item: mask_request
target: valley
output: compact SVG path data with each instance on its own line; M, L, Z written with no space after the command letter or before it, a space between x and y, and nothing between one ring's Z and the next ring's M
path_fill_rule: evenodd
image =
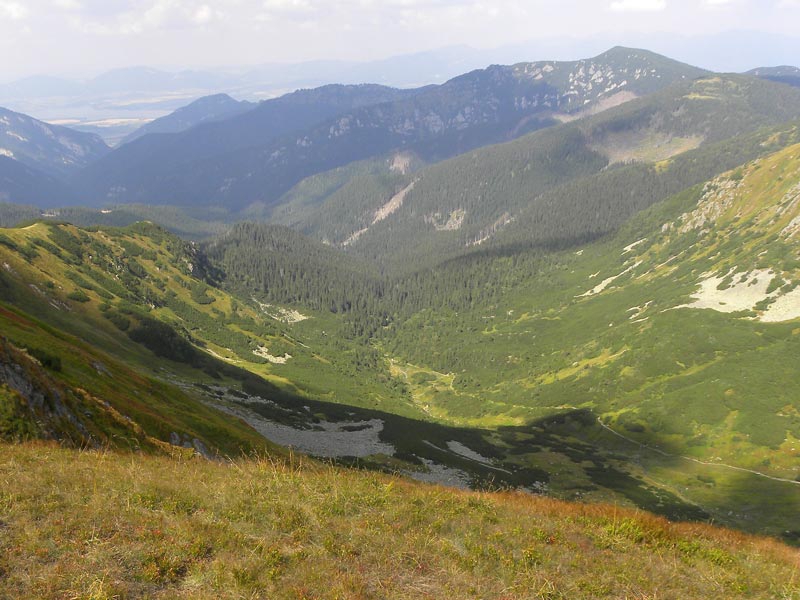
M58 224L7 230L5 248L31 251L4 259L6 295L35 313L121 358L150 353L135 342L161 356L158 370L147 356L139 359L139 369L245 421L273 441L337 461L468 486L519 486L565 498L623 502L675 518L701 518L794 539L793 519L800 496L797 479L800 426L778 365L789 365L798 343L791 323L800 310L793 293L794 263L782 246L791 249L800 146L792 145L642 212L613 237L566 251L520 253L514 259L473 257L457 267L449 263L414 281L422 296L412 302L394 294L410 285L402 276L393 284L376 274L370 284L357 260L279 229L255 226L223 237L208 247L187 245L158 228L80 230ZM448 299L447 288L466 281L481 282L468 304L461 297L432 311L425 296ZM340 288L325 287L326 276L297 280L313 264L331 273ZM700 239L712 220L719 249ZM726 258L728 246L738 248L735 267ZM126 268L123 286L107 275ZM767 489L742 504L741 493ZM719 237L728 217L737 228ZM296 306L293 319L288 311L268 306ZM246 278L235 278L247 260ZM359 309L341 302L367 302ZM52 239L72 250L64 254Z
M22 119L44 137L21 140L0 162L0 475L13 483L0 490L0 593L29 597L327 597L320 587L337 572L341 597L797 597L800 497L800 165L800 92L788 67L719 75L642 50L616 47L591 59L494 65L434 85L405 89L370 84L327 85L252 104L221 95L204 98L150 123L112 151L96 136L65 133ZM392 573L376 536L391 536L403 549L404 578ZM73 531L89 537L85 551L53 542ZM648 561L647 574L634 581L621 570L630 560ZM100 548L124 548L121 561L106 560ZM86 558L102 576L71 567ZM32 568L43 574L35 581L20 574ZM113 518L103 496L125 516Z

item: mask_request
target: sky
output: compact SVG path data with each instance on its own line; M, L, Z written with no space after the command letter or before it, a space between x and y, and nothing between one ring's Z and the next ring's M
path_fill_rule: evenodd
M799 39L800 0L342 0L79 0L0 0L0 50L4 58L0 67L0 81L35 74L86 76L112 68L140 65L171 69L262 64L272 62L296 62L324 58L368 60L461 44L477 48L494 48L516 44L554 42L565 39L647 39L649 35L703 35L742 30ZM798 57L786 56L786 62L800 63ZM523 58L532 60L552 57L532 56Z

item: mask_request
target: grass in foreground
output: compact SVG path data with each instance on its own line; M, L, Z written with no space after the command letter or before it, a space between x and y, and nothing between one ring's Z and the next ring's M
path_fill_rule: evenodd
M42 444L0 445L0 598L599 598L800 598L800 556L797 551L773 541L701 525L675 524L647 514L606 506L573 504L515 493L474 493L417 484L374 473L342 470L303 460L264 459L242 460L227 464L108 452L79 452Z

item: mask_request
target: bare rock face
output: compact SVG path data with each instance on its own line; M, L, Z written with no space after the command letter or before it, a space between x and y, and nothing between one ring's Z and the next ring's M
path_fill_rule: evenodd
M215 460L216 458L203 441L197 438L191 438L185 434L180 434L174 431L170 433L170 438L169 440L171 445L194 450L197 455L209 460Z
M29 432L35 432L44 439L66 440L94 445L98 444L72 408L80 401L72 390L66 390L55 381L37 360L12 344L5 338L0 338L0 386L7 388L5 394L18 423L27 423Z

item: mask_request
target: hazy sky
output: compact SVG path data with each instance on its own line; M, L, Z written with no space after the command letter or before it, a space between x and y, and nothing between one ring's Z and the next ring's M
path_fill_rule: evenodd
M0 80L37 73L62 74L88 74L114 67L137 65L176 67L253 64L277 61L290 62L321 58L372 59L458 44L484 48L565 36L577 38L599 37L610 38L632 32L704 34L733 30L749 30L798 36L800 0L398 0L0 0L0 50L3 56Z

